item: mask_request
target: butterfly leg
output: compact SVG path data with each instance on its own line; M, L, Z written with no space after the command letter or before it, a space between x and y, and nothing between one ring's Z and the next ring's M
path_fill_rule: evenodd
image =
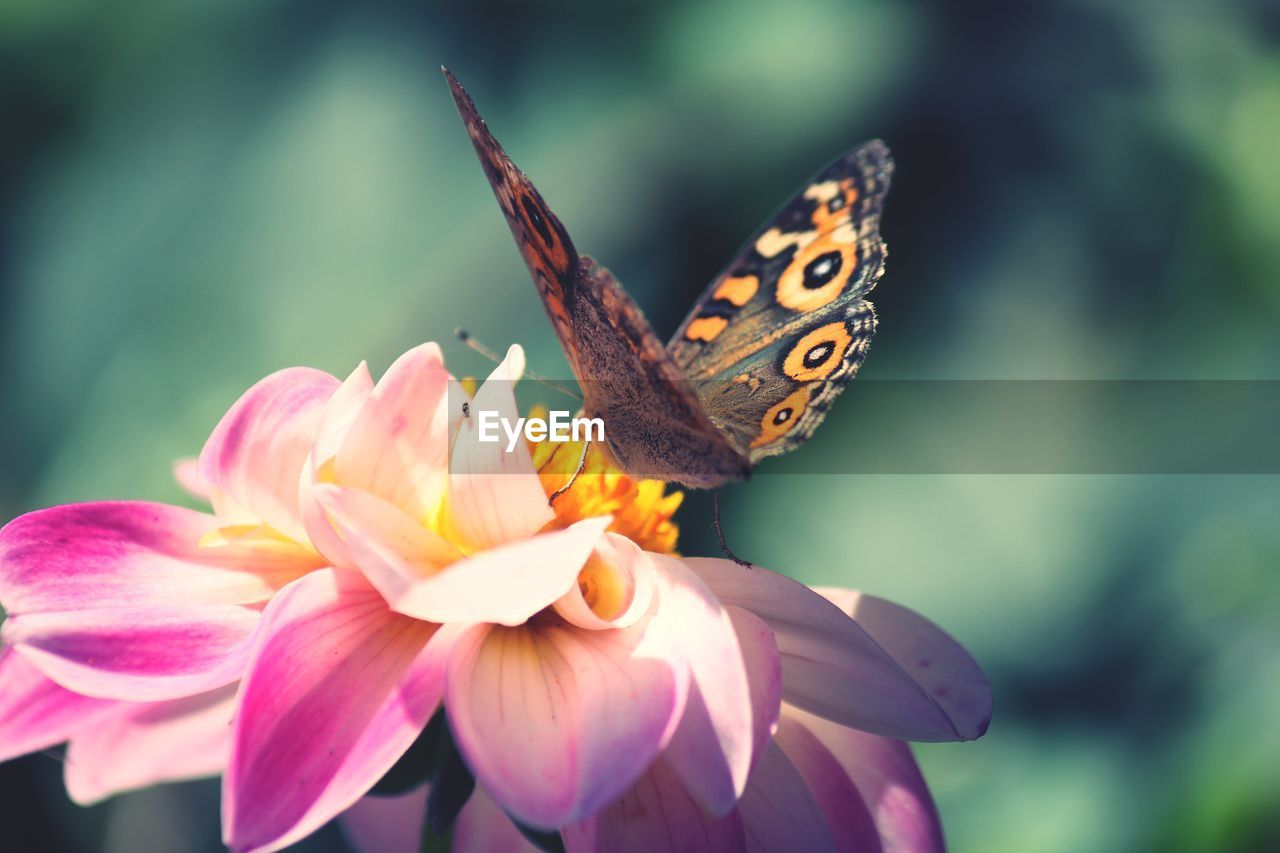
M740 558L731 550L727 544L724 534L721 521L720 502L720 490L716 489L714 493L714 525L720 547L727 557L739 565L745 567L750 568L752 564Z
M579 461L576 469L570 480L563 486L555 490L548 498L548 506L553 506L556 500L570 489L584 470L591 443L590 439L584 441Z

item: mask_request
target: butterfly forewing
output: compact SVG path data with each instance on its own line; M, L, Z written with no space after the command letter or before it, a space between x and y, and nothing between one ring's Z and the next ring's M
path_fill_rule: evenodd
M575 302L575 288L580 266L579 256L564 227L523 172L512 161L492 134L467 93L448 69L442 69L449 83L453 97L487 177L542 299L543 304L572 367L577 371L578 363L572 320L572 307Z
M750 239L721 275L706 290L668 345L675 361L692 382L709 416L752 461L789 450L809 437L821 421L827 407L860 366L875 329L875 314L865 297L883 274L887 249L879 234L880 217L893 166L887 147L874 140L848 152L820 172Z

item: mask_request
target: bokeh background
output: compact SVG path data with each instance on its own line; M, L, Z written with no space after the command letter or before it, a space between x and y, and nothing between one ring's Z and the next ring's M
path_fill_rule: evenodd
M456 70L515 159L533 176L583 249L606 261L666 334L747 234L820 165L851 144L878 135L893 147L899 167L883 227L893 253L876 301L882 324L864 379L1280 379L1280 6L1260 0L727 1L385 3L2 0L0 17L0 520L48 503L115 497L183 500L167 474L172 458L196 452L221 413L254 380L279 367L306 363L343 375L362 358L377 371L421 340L445 340L454 372L484 374L489 365L450 339L457 324L496 345L523 342L536 371L562 377L567 370L438 73L441 62ZM736 551L808 582L856 586L915 607L948 628L974 652L994 681L997 714L985 740L918 748L956 851L1280 850L1280 482L1274 476L790 475L786 456L726 496L725 521ZM216 786L202 782L131 794L87 810L67 803L54 755L0 765L0 846L13 850L217 850ZM895 423L860 408L856 382L804 453L810 472ZM715 553L706 496L692 496L683 515L685 553ZM302 847L340 851L343 840L331 827ZM979 436L1001 417L993 410L964 427Z

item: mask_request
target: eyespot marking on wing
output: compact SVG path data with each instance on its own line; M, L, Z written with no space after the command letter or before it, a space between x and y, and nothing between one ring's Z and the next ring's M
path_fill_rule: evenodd
M786 352L781 365L782 372L791 379L801 383L826 379L841 365L853 338L844 321L836 321L821 326L806 333Z
M806 386L798 389L768 409L761 420L760 433L751 443L752 449L775 441L795 427L807 407L810 389Z

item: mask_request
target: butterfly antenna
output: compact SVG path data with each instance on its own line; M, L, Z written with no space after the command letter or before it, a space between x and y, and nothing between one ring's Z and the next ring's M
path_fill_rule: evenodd
M747 568L751 568L752 564L740 558L729 548L724 535L721 519L720 494L720 490L716 489L714 493L714 525L720 547L727 557L739 565Z
M466 329L459 327L454 330L455 336L464 344L479 354L497 364L501 363L502 359L495 351L473 337ZM526 368L524 372L525 377L560 393L582 402L583 398L580 394L561 384L541 376L535 372Z

